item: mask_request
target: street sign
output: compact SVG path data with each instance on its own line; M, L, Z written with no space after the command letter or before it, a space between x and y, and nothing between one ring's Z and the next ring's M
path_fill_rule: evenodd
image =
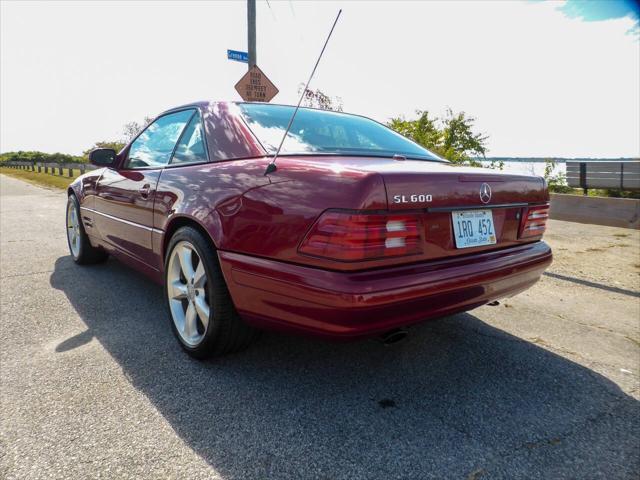
M240 80L235 86L236 89L244 101L256 101L269 102L279 91L260 69L257 65L249 70Z
M227 56L229 60L232 60L245 63L248 63L248 53L246 52L231 50L227 50Z

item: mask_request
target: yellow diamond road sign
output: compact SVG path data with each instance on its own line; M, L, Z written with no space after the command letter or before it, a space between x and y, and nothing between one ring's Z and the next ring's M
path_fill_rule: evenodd
M244 101L256 101L269 102L279 91L260 69L257 65L251 68L240 80L235 86L236 89Z

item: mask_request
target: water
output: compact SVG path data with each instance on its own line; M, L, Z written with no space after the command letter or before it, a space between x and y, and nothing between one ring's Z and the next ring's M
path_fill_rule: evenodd
M546 163L544 162L533 162L511 161L505 161L504 166L502 171L510 173L524 174L531 175L543 176L545 171ZM566 174L566 162L556 162L554 169L552 173L554 175L561 173ZM489 161L480 161L484 166L488 166L492 163Z

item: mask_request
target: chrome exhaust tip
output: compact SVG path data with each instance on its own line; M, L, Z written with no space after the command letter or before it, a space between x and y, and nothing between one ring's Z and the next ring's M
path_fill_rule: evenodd
M379 340L383 345L388 346L399 342L406 338L408 331L404 329L394 329L382 334L379 338Z

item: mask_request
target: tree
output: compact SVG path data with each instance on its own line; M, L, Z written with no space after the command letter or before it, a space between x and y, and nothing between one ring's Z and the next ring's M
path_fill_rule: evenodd
M108 140L96 142L93 146L83 152L85 159L88 158L89 152L97 148L109 148L118 152L121 150L143 130L153 119L152 117L146 116L143 121L140 123L133 121L126 123L123 127L123 136L117 140Z
M414 120L407 120L403 117L392 118L388 125L391 128L402 135L412 140L428 149L438 153L443 142L443 132L438 128L437 123L439 121L435 118L430 118L428 111L417 111L418 118Z
M107 148L112 149L118 152L125 147L126 143L119 141L100 141L95 143L92 147L84 151L83 155L88 158L88 154L93 150L99 148Z
M306 89L301 106L317 108L325 110L330 110L339 112L343 112L343 103L341 97L331 97L327 95L319 89L314 90L310 89ZM298 91L299 95L304 90L304 84L300 84Z
M7 152L0 154L0 163L10 161L37 162L54 163L52 162L61 163L78 163L83 161L82 157L59 153L47 153L36 151L19 151L17 152Z
M453 163L480 166L481 164L472 157L485 157L486 151L486 141L488 137L474 131L475 118L467 116L465 112L454 113L449 108L443 118L431 117L428 111L416 111L417 119L407 120L403 117L392 118L388 124L389 127Z
M124 137L123 142L128 143L133 139L153 120L153 117L146 116L141 124L135 121L130 122L124 125L123 129L123 133Z

